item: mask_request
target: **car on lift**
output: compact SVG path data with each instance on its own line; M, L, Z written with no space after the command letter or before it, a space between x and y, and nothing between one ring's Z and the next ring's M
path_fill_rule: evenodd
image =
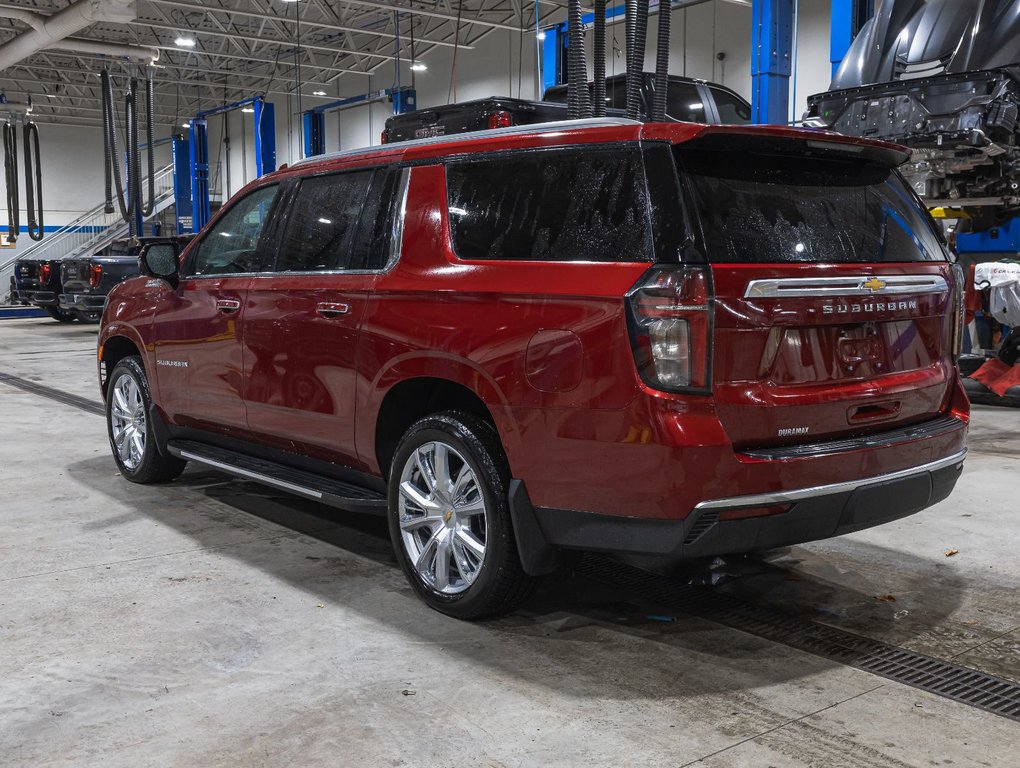
M59 298L61 290L60 260L20 259L15 262L11 283L11 298L13 302L43 308L54 320L65 323L74 321L77 316L59 306Z
M850 136L881 139L905 145L913 151L910 161L900 170L928 205L962 207L969 216L968 229L985 230L1020 214L1020 5L1014 0L891 0L877 4L875 16L864 25L836 72L829 91L809 97L805 126L828 128Z
M492 97L413 111L388 118L382 136L382 143L386 143L483 130L568 120L568 85L562 84L548 88L541 102L504 97ZM703 80L670 75L668 79L666 118L670 120L709 124L745 125L751 122L751 106L734 91L724 86ZM626 97L626 74L606 78L607 115L621 117L625 115ZM654 73L643 73L639 93L641 113L646 120L650 113L655 90ZM593 92L593 83L588 83L589 93Z
M99 322L109 291L120 282L140 274L139 254L146 244L174 242L182 245L190 239L190 235L171 237L140 237L117 240L88 257L65 259L59 263L60 273L60 291L58 295L59 310L84 322Z
M969 410L956 365L964 320L960 285L940 232L896 169L910 154L895 145L791 128L655 123L603 118L403 142L311 158L259 178L235 195L180 254L174 244L150 245L142 256L144 276L119 283L109 295L99 339L98 372L113 457L124 479L141 484L170 481L191 462L347 510L386 515L396 558L413 589L430 607L465 619L510 611L571 552L594 550L670 562L779 547L856 531L915 513L949 496L963 469Z

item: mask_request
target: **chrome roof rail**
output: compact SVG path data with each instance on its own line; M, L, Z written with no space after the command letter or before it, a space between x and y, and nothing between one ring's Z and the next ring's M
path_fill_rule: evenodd
M525 134L542 133L589 128L642 125L641 121L622 118L609 117L607 118L586 118L551 122L459 133L352 149L308 157L291 164L291 168L379 151L394 150L473 140Z

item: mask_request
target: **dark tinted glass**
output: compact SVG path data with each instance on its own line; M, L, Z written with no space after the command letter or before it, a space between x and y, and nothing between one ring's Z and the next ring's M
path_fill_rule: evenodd
M357 235L354 240L349 261L349 270L379 270L385 267L397 244L394 240L398 237L400 195L402 191L400 183L404 173L398 169L379 171L375 174L362 213Z
M373 171L358 171L307 178L302 180L291 208L277 259L276 271L285 272L325 271L342 269L347 266L351 243L364 204L369 192Z
M257 271L260 265L259 241L277 193L278 185L273 184L254 191L232 205L226 213L217 221L203 238L191 262L190 275L243 273Z
M934 261L944 259L943 251L924 210L915 201L897 172L861 162L774 155L689 150L680 152L681 164L691 185L711 262L812 262L825 263Z
M667 117L674 120L699 123L707 123L705 108L701 94L694 84L671 82L668 84L667 101Z
M718 110L721 124L743 125L751 123L751 107L733 93L715 88L710 88Z
M538 152L487 160L452 164L447 169L449 213L455 247L460 258L563 261L649 261L652 257L648 199L640 150L635 149Z

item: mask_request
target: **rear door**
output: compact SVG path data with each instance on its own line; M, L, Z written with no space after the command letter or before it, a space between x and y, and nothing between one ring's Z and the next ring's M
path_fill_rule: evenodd
M266 445L349 466L357 466L354 435L356 369L359 327L376 276L392 262L394 235L389 227L405 174L400 169L368 169L308 177L299 182L277 248L274 267L252 282L245 309L245 392L250 430Z
M932 419L943 409L955 369L950 350L952 332L951 267L930 219L896 171L862 158L805 150L802 141L795 151L784 151L780 141L770 150L757 152L699 147L677 151L701 227L704 247L712 268L715 292L713 393L720 419L737 448L813 442L826 438L863 434Z

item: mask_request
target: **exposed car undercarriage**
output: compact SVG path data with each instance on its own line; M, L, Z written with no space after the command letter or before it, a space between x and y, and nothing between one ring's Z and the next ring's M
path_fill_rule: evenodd
M963 208L970 217L970 228L976 230L995 226L1020 213L1020 63L1020 2L1016 0L885 0L855 40L832 82L832 91L810 97L804 124L850 135L888 140L910 147L914 154L901 170L927 205Z

